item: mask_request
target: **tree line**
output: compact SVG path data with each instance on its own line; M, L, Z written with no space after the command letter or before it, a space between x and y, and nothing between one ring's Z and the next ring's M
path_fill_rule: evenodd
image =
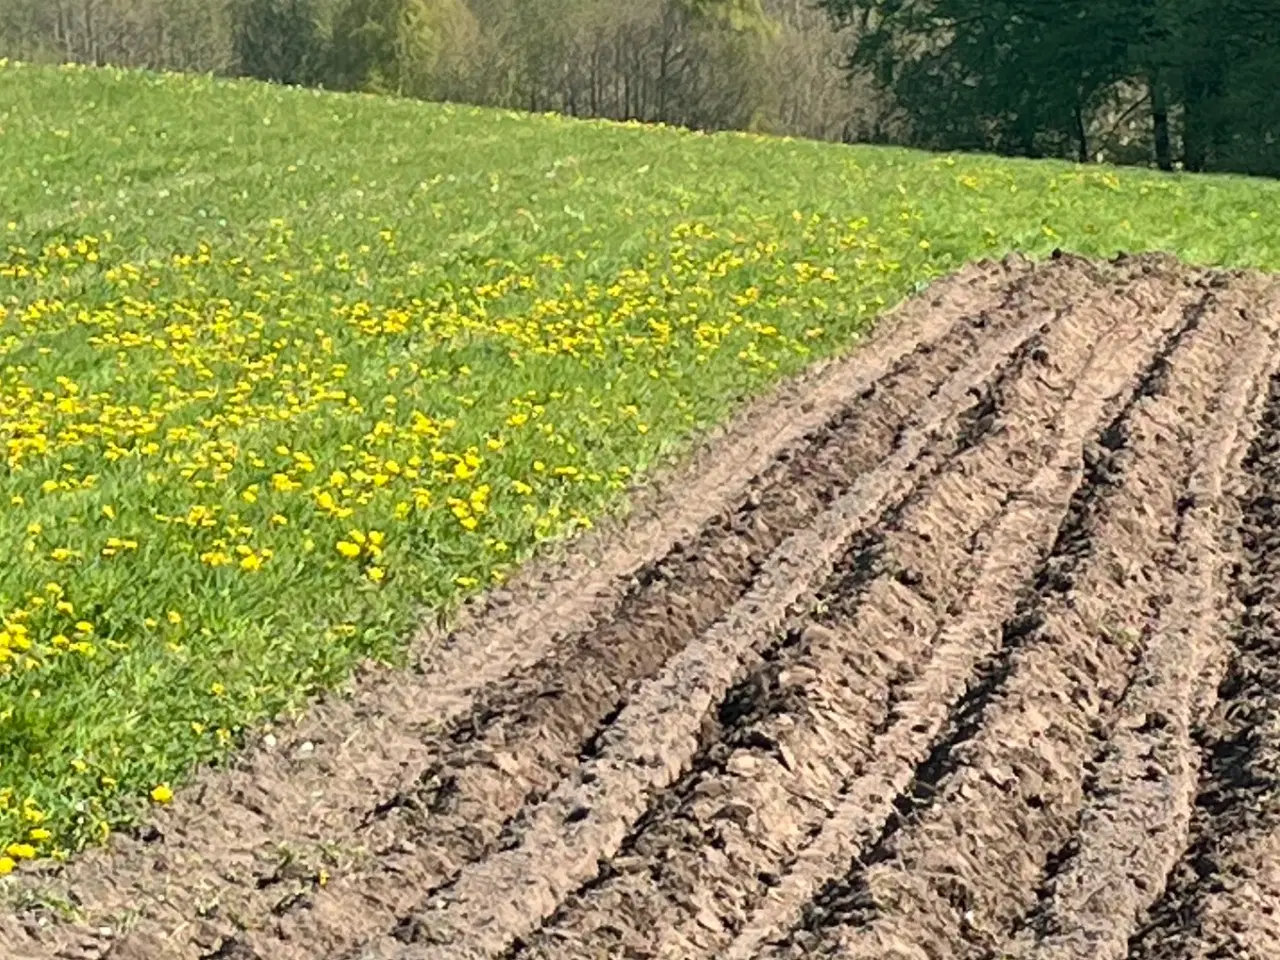
M966 150L1280 176L1280 0L574 0L0 0L0 55L29 60L62 60L249 76L271 81L617 119L661 122L708 130L742 129L831 140L886 142L944 150Z
M891 94L895 134L905 141L940 149L973 149L1027 156L1056 156L1088 161L1100 155L1118 162L1152 163L1162 168L1280 175L1280 0L885 0L818 0L853 37L849 69L874 78L876 87Z
M61 60L249 76L272 81L607 118L666 123L708 130L741 129L835 140L856 138L869 94L843 70L843 40L809 0L313 0L0 0L0 55L34 61Z

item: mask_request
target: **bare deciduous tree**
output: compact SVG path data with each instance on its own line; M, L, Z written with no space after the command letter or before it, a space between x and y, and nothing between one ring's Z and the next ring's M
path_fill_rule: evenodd
M843 68L844 42L810 0L450 0L7 0L0 7L0 54L36 61L64 60L154 68L251 75L271 80L306 81L343 89L383 89L414 96L594 117L667 123L705 129L740 128L826 139L849 139L867 127L871 101L868 87L850 82ZM296 30L299 15L316 21Z

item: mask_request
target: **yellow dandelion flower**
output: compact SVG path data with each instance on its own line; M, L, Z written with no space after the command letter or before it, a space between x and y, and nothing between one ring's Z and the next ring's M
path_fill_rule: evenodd
M359 545L345 540L337 542L336 548L343 557L350 559L358 558L361 552Z
M76 631L85 634L93 633L94 625L87 621L77 621L75 625Z
M34 800L29 798L23 802L22 809L23 818L29 823L36 824L44 822L47 818L47 814L37 806Z
M26 843L12 843L5 848L5 853L11 858L15 860L33 859L37 856L37 852L34 846Z
M166 618L169 623L175 625L180 625L183 621L183 617L181 613L175 610L169 610L166 615Z
M150 792L150 796L153 801L158 804L167 804L173 801L173 793L171 788L166 784L162 783L153 788Z
M371 567L367 572L367 578L375 583L380 583L384 580L386 572L384 568L380 567Z
M15 870L17 865L14 859L8 856L0 856L0 876L5 876L11 873Z

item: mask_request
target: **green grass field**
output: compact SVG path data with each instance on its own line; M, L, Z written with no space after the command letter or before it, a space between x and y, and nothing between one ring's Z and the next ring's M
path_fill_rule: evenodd
M1203 178L643 128L190 78L5 65L0 75L0 436L3 440L0 605L0 872L29 857L62 856L166 799L193 767L233 750L241 732L339 682L360 657L396 660L416 619L501 579L540 542L589 525L637 476L768 383L853 344L879 311L968 260L1010 252L1166 250L1198 263L1280 268L1280 184L1235 178Z

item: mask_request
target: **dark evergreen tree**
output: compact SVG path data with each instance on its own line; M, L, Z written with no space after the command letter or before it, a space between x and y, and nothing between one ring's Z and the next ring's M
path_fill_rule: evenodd
M840 26L852 26L857 37L848 64L850 72L871 76L900 110L899 140L940 149L977 149L1030 156L1056 155L1088 160L1094 152L1089 133L1100 108L1127 97L1130 112L1140 107L1149 118L1148 158L1164 169L1172 168L1178 155L1186 169L1274 173L1280 165L1280 0L900 0L817 0Z
M321 57L315 0L240 0L234 8L233 51L241 75L282 83L305 84L317 81Z
M398 27L404 11L404 0L343 0L338 7L333 24L333 39L327 66L327 74L332 85L340 89L360 89L368 87L379 89L395 89L396 50Z

